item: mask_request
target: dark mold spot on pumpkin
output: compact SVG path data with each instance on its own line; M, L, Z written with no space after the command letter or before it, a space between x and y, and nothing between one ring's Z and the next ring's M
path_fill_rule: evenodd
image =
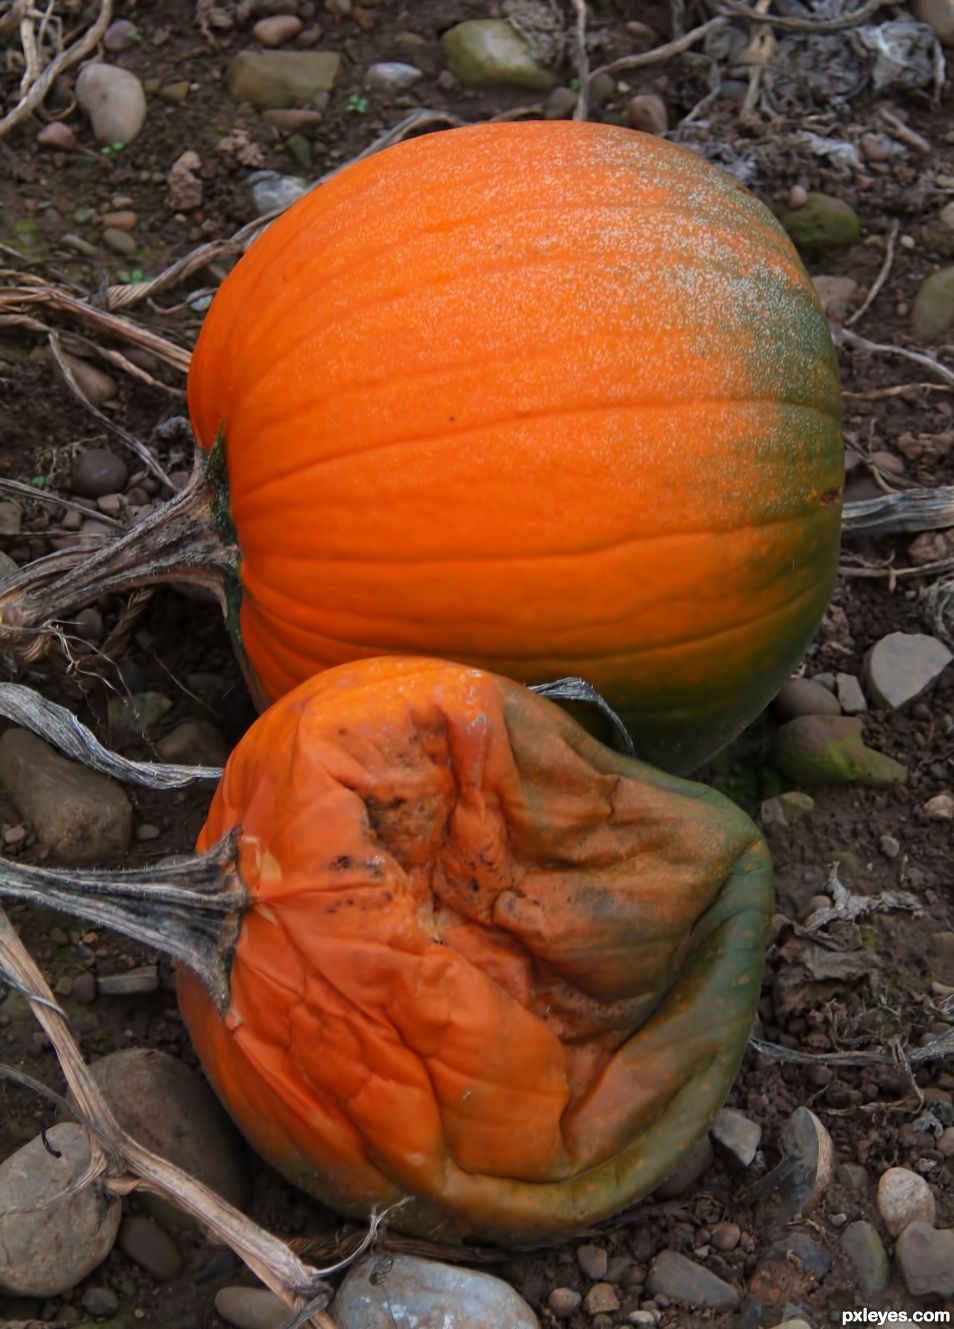
M824 491L820 496L820 501L823 506L830 506L840 502L842 497L842 490L839 488Z
M353 861L349 855L340 855L332 861L331 866L335 869L342 870L346 870L352 867Z

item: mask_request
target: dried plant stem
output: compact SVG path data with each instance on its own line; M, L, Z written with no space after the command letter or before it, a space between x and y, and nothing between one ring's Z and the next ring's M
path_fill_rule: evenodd
M47 649L52 623L106 593L125 591L160 582L180 581L209 590L226 613L229 584L238 569L238 547L217 532L218 492L211 473L212 464L198 448L192 479L174 498L150 514L119 539L103 545L93 554L77 549L64 550L35 561L0 585L0 651L27 663L39 658Z
M940 486L933 488L913 488L870 499L849 503L844 506L842 518L842 534L845 539L861 538L874 535L912 533L949 528L954 526L954 486Z
M576 18L575 35L575 65L579 86L579 90L572 118L581 121L587 119L588 109L589 62L586 37L587 27L587 11L586 0L572 0Z
M168 475L156 458L143 443L114 421L91 402L80 387L72 370L64 356L58 333L50 330L48 337L49 347L54 360L71 392L87 411L93 415L107 430L113 434L138 457L140 461L164 483L172 487Z
M642 67L663 61L685 52L704 39L708 33L718 31L727 25L728 19L723 16L716 16L676 39L645 52L619 58L592 71L589 76L589 83L599 74L613 73L626 69Z
M3 681L0 685L0 715L17 725L37 734L71 759L112 778L151 789L173 789L185 787L197 782L218 781L222 773L220 768L134 761L113 752L103 746L91 731L66 708L44 698L25 685Z
M882 265L861 306L849 317L845 320L844 327L852 327L864 314L869 309L886 282L892 266L895 252L895 244L899 229L899 224L896 219L891 225L886 242L886 251Z
M753 22L768 22L782 29L815 33L830 33L844 30L865 21L881 9L894 5L897 0L867 0L851 12L834 19L814 19L768 15L737 0L719 0L715 7L723 14Z
M0 122L0 139L30 114L41 104L55 81L64 71L77 63L98 45L112 19L113 7L112 0L100 0L99 14L93 24L75 43L59 53L34 80L14 108Z
M119 1195L145 1187L181 1208L236 1252L257 1277L296 1313L306 1306L319 1306L311 1318L317 1329L334 1329L334 1321L322 1308L330 1299L331 1289L323 1283L323 1272L306 1265L282 1242L272 1236L185 1172L143 1147L122 1129L84 1062L66 1018L44 978L0 908L0 974L29 999L35 1015L50 1040L81 1115L95 1133L90 1148L103 1151L103 1184Z
M873 342L845 328L835 331L834 337L836 344L840 343L850 348L856 348L876 353L890 355L909 360L927 368L948 384L954 386L954 372L929 355L893 345Z

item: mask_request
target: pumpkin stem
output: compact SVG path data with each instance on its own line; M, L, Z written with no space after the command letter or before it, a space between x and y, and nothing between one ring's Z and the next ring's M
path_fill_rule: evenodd
M635 742L622 719L598 690L581 677L571 676L549 682L530 686L529 690L549 699L591 704L606 717L612 729L613 748L627 755L636 756Z
M0 859L0 896L37 903L109 928L172 956L192 969L211 993L221 1013L229 1004L231 963L243 913L250 898L239 873L237 851L239 832L237 828L204 854L140 869L114 871L82 868L58 870Z
M186 583L212 591L228 617L230 591L237 582L239 552L229 525L223 521L222 467L217 447L209 457L197 448L192 478L183 490L120 537L105 544L92 554L86 548L67 549L30 563L0 587L0 650L14 663L31 663L44 653L51 639L53 623L103 595L163 581Z

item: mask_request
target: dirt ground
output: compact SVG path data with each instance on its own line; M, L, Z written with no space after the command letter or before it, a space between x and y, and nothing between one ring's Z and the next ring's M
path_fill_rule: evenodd
M157 274L202 241L224 239L255 217L246 166L216 145L240 128L263 168L313 178L354 155L414 107L434 107L475 122L538 99L517 89L466 90L445 74L437 37L454 22L495 12L484 0L383 0L352 11L349 3L221 4L206 35L189 0L118 0L114 17L132 20L140 37L112 59L134 71L147 89L148 115L143 132L122 152L99 151L81 115L68 115L82 151L49 151L36 143L43 119L31 116L0 143L0 266L65 284L82 296ZM938 1226L954 1225L954 1159L942 1157L924 1120L925 1092L947 1126L954 1121L954 1064L950 1058L918 1067L790 1065L751 1050L729 1100L762 1127L762 1157L743 1180L720 1157L685 1195L640 1207L592 1239L631 1261L608 1325L622 1324L646 1298L639 1275L660 1248L699 1252L717 1222L736 1222L743 1236L734 1251L708 1253L706 1265L745 1293L741 1311L717 1314L658 1304L662 1325L774 1326L792 1304L821 1325L840 1322L842 1310L917 1308L896 1273L886 1292L865 1299L837 1241L841 1223L876 1216L873 1181L895 1163L925 1172L939 1201ZM954 788L954 668L927 698L901 713L876 712L865 719L866 742L906 765L908 781L886 792L847 787L817 791L811 816L770 836L777 872L777 911L757 1034L770 1042L817 1053L916 1047L954 1020L941 984L954 985L930 938L954 930L952 822L928 817L926 800ZM811 274L846 275L867 291L893 250L885 281L854 329L870 342L924 351L951 366L954 346L918 344L909 312L921 281L954 254L954 234L937 220L954 195L954 121L948 84L876 89L862 76L849 95L828 95L839 66L815 60L811 79L767 81L772 96L747 110L723 67L723 91L687 123L725 58L695 52L623 72L591 117L626 124L629 98L644 91L663 97L672 136L735 170L768 205L783 210L793 189L820 190L850 202L861 220L861 239L828 254L806 256ZM74 711L126 755L149 757L149 744L111 735L105 707L114 689L159 690L175 702L157 733L191 718L211 718L231 745L254 716L215 607L164 589L152 595L117 668L91 657L70 672L52 655L22 679ZM842 346L849 499L869 497L883 485L954 485L954 390L929 368L885 353ZM77 1002L68 981L91 969L101 976L155 959L131 944L36 909L15 906L9 914L72 1015L88 1057L126 1046L154 1045L196 1064L177 1013L170 966L160 960L161 988L152 994ZM0 324L0 475L62 492L77 448L114 443L67 391L38 330ZM227 95L224 73L231 56L253 45L250 23L269 9L293 11L323 31L317 48L340 51L343 65L320 122L304 131L310 167L289 151L288 136ZM932 577L857 576L860 564L910 566L911 535L851 544L831 611L805 661L805 672L860 672L867 649L888 632L926 630L921 594ZM831 1272L816 1277L795 1256L768 1252L785 1231L772 1231L756 1181L779 1159L779 1129L798 1105L809 1105L830 1129L840 1163L860 1163L873 1183L855 1192L836 1181L804 1227L832 1256ZM879 960L872 977L807 985L793 999L784 979L798 959L798 923L837 860L843 882L864 895L903 888L916 894L921 911L873 914L852 939ZM214 1291L239 1273L220 1252L197 1236L178 1238L187 1260L179 1278L160 1285L116 1248L91 1280L115 1289L132 1324L216 1327ZM598 65L669 39L673 17L667 4L590 3L591 62ZM112 370L119 394L102 409L140 439L184 408L181 376L147 358L140 362L164 387ZM171 795L130 791L137 817L160 831L133 851L142 862L191 848L210 794L201 788ZM729 790L752 813L782 786L767 757L775 721L766 716L703 776ZM252 1215L285 1237L333 1233L339 1221L256 1162ZM570 1245L531 1253L503 1253L496 1267L551 1325L545 1302L553 1287L588 1288ZM201 322L201 299L229 265L225 259L135 308L136 319L189 348ZM30 1020L11 1015L0 988L0 1059L59 1086L54 1053ZM50 1108L21 1088L0 1082L0 1158L50 1124ZM0 546L19 564L49 551L58 509L27 499L22 533L0 537ZM0 1296L0 1320L82 1323L82 1287L49 1302ZM202 206L181 213L169 205L168 171L190 149L201 159ZM903 129L884 158L874 149L846 168L817 150L817 138L857 143L891 128L885 110ZM424 77L399 94L367 94L363 72L376 60L412 60ZM98 215L132 208L138 216L132 253L116 254L99 242ZM96 6L65 0L58 6L68 30L90 23ZM219 676L216 694L204 702L185 681L198 673ZM8 54L0 89L12 108L21 71ZM0 797L0 830L18 826L17 812ZM689 0L687 29L715 12ZM186 449L161 453L171 470L188 465ZM584 1329L594 1318L581 1307L563 1324ZM67 108L69 76L47 104ZM570 49L557 71L567 85L574 75ZM104 607L107 628L123 609L119 600ZM185 84L183 100L167 100L160 91ZM868 460L875 452L895 459L878 471ZM72 234L90 242L88 255L65 241ZM801 13L806 6L777 3L776 13ZM884 853L885 835L899 842L896 857ZM30 836L7 850L31 855Z

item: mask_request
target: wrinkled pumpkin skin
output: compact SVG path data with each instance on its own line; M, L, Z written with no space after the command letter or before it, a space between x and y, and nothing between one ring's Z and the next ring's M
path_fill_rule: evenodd
M597 1221L647 1193L675 1167L721 1106L737 1070L756 1009L771 900L771 870L765 845L751 821L720 794L651 769L601 745L558 707L502 677L435 660L378 659L335 668L287 695L256 722L230 759L198 844L203 849L241 825L239 869L250 895L231 970L231 1004L223 1016L191 973L180 974L180 1004L198 1053L222 1100L255 1147L288 1178L340 1211L365 1219L372 1207L414 1196L392 1219L399 1228L447 1240L475 1236L501 1242L541 1239Z
M297 203L254 244L221 287L202 329L189 377L189 403L197 438L207 450L224 434L232 514L243 554L240 629L245 652L267 698L276 698L320 669L358 657L390 653L431 654L473 663L531 684L573 673L595 684L627 722L645 760L684 773L727 743L773 696L807 645L828 600L836 572L843 456L836 363L826 321L793 246L765 207L692 151L625 129L577 121L484 125L423 136L351 166Z

